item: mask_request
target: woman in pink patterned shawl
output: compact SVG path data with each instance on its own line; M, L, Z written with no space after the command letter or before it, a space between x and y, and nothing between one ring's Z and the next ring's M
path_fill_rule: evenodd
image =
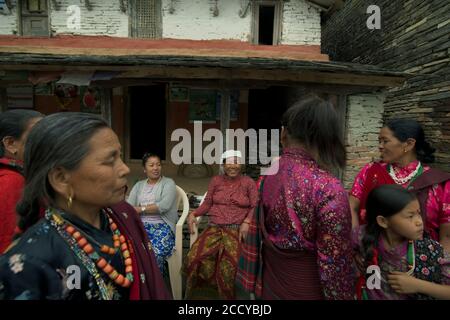
M345 149L339 133L339 124L337 115L331 104L317 97L311 97L293 105L283 116L281 138L284 152L277 163L279 167L261 180L260 187L261 202L255 214L256 226L261 229L262 241L254 242L257 248L262 243L262 250L252 250L261 253L256 262L251 254L251 246L246 246L240 258L238 277L238 288L248 293L252 291L249 282L256 278L254 289L256 296L265 299L297 299L301 300L344 299L354 299L355 276L352 269L351 224L351 216L347 194L339 180L330 173L332 167L344 167L346 156ZM255 269L251 266L258 266L257 276L251 276Z
M381 161L367 164L356 177L350 194L350 206L352 210L353 222L353 227L366 223L365 214L366 199L371 190L382 184L398 184L416 194L419 200L425 223L425 233L432 239L440 242L446 251L450 252L450 174L430 167L424 164L434 162L434 150L426 140L423 129L417 121L406 119L394 119L389 122L380 130L379 139L379 148L381 156Z

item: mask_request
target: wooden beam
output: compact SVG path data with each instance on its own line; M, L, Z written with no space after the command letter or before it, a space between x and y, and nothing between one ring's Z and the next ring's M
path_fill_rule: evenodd
M168 66L154 65L156 66L142 65L87 65L83 66L77 65L12 65L0 65L0 70L56 71L56 70L85 71L121 71L120 78L115 79L125 78L172 79L170 80L185 79L197 80L200 79L216 79L232 81L241 80L256 80L286 82L296 82L335 85L339 84L344 85L364 86L373 87L400 86L405 80L406 76L399 73L389 74L385 74L379 70L352 69L347 66L315 64L305 66L304 65L280 68L276 68L276 64L272 65L252 65L252 68L246 67L220 67L216 66L206 67Z
M121 77L132 78L189 79L215 79L238 80L259 80L282 81L310 83L331 84L337 84L361 86L375 86L379 87L392 86L399 86L405 81L404 77L397 77L377 75L363 75L348 73L326 72L305 71L269 70L241 69L205 68L171 67L154 67L150 69L143 68L127 72L121 75Z
M214 89L221 88L225 88L229 90L266 89L273 86L296 87L300 86L310 91L321 93L335 94L339 95L344 94L346 95L360 93L370 93L384 89L384 87L349 85L342 85L338 84L334 85L281 81L259 80L227 80L211 79L207 80L199 79L194 80L188 79L179 79L175 81L160 78L142 79L136 79L128 78L126 79L114 79L107 81L98 81L92 82L92 85L99 86L114 87L121 86L144 85L153 85L159 83L163 83L170 82L178 86L184 86L194 88Z

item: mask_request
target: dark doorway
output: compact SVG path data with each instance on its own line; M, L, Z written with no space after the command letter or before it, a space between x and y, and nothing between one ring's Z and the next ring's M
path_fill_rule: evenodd
M274 26L275 12L275 6L267 6L261 5L259 8L258 32L258 43L264 45L273 45Z
M248 109L248 128L255 129L257 133L258 141L258 150L259 154L264 151L260 150L259 131L261 129L267 129L267 150L264 154L270 157L276 156L271 148L271 129L281 129L281 118L287 107L287 97L286 93L287 89L284 87L270 87L266 89L253 89L249 90ZM246 165L246 174L255 179L260 175L261 160L258 156L258 164L254 165ZM247 142L247 154L249 154L250 148L249 144Z
M166 85L155 85L151 86L137 86L129 87L130 115L130 159L141 159L145 152L150 152L158 154L165 161L166 149Z
M266 89L255 89L249 90L249 101L248 99L249 117L248 126L257 130L260 129L279 129L282 115L287 108L286 88L282 87L270 87Z

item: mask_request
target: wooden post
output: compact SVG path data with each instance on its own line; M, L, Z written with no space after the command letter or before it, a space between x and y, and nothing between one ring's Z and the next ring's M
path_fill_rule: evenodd
M3 112L7 110L7 101L6 88L2 87L0 87L0 112Z
M103 119L107 122L110 127L112 126L111 109L112 103L112 99L111 94L112 96L112 90L109 88L102 88L101 91L101 114Z
M226 130L229 129L230 125L230 90L225 90L225 89L220 91L221 93L221 111L220 126L223 138L224 147L224 151L229 149L229 148L231 141L229 142L226 138Z

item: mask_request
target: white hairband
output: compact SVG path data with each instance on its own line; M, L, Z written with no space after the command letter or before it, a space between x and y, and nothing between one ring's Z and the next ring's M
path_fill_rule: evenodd
M227 150L222 154L221 159L222 161L226 159L231 157L235 157L242 158L242 155L240 151L232 150Z

